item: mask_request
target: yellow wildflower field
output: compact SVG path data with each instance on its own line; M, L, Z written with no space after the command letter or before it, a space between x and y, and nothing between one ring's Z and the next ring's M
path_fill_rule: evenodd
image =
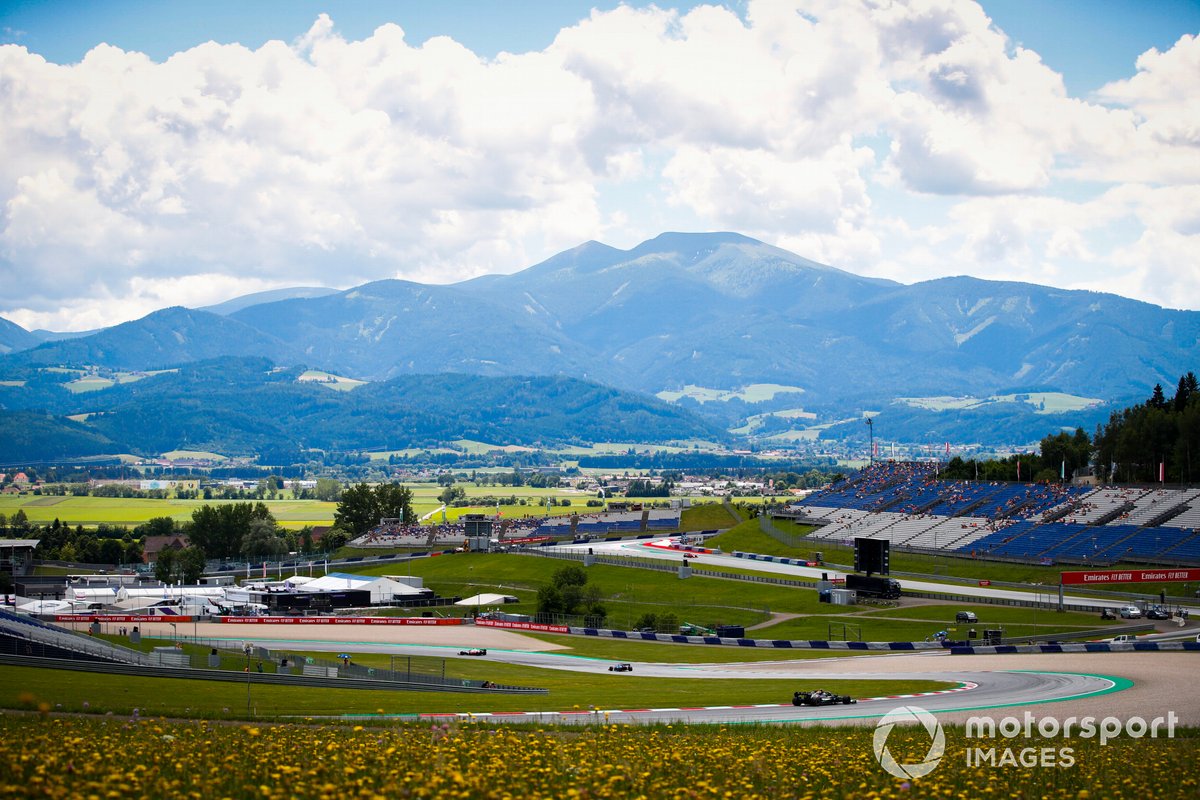
M377 727L306 724L256 725L166 721L131 717L56 717L42 714L0 716L0 798L280 798L482 798L536 800L543 798L906 798L1169 798L1197 796L1200 740L1193 729L1174 739L1068 742L1075 749L1072 767L968 766L962 729L947 728L947 752L936 772L910 781L892 777L880 767L872 748L872 729L865 727L618 726L536 729L438 720ZM898 760L920 759L928 742L921 731L894 731L887 744ZM1006 745L1038 747L1047 743L1014 741Z

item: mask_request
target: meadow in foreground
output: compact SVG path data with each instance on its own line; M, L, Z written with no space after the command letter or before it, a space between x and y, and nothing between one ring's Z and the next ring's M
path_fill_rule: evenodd
M132 717L54 717L33 714L0 716L0 798L96 797L145 798L498 798L773 798L1087 798L1195 797L1200 786L1194 766L1200 746L1195 730L1175 739L1074 742L1076 764L1070 768L968 767L961 729L947 729L947 751L940 768L926 777L909 781L888 776L874 760L871 728L695 726L674 725L531 729L436 720L383 727L182 723ZM922 731L896 730L887 742L900 761L920 760L929 741Z

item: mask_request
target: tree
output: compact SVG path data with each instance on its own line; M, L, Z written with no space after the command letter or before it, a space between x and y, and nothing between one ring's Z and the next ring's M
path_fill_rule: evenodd
M601 603L601 593L599 587L594 584L589 584L587 572L580 565L568 565L559 569L552 575L550 583L539 588L538 593L538 614L586 615L585 623L593 626L602 625L607 611Z
M466 493L462 487L450 484L439 495L439 501L448 506L457 501L465 499Z
M176 557L175 572L186 585L194 585L198 583L205 570L206 564L205 552L200 548L193 546L179 551Z
M274 518L265 504L260 503L234 503L217 506L204 505L193 511L191 527L189 533L191 543L202 548L205 552L216 558L227 558L243 553L242 540L249 532L253 522L260 521L270 523L271 527L275 526Z
M416 523L416 514L412 507L412 496L410 490L398 484L381 484L374 487L361 483L343 491L342 496L334 515L335 526L354 536L362 535L378 525L382 519L389 518L399 519L403 525Z
M155 563L154 572L155 578L162 583L169 584L173 582L175 570L176 558L176 551L168 547L159 552Z
M256 519L249 524L249 528L241 543L241 554L248 560L257 560L277 556L284 552L286 547L274 521Z
M124 562L124 548L120 539L106 538L100 543L99 552L99 557L100 563L116 565Z
M342 491L341 484L336 480L329 478L318 478L316 482L316 486L314 490L314 495L317 500L328 502L335 502L340 499Z
M1154 408L1165 408L1166 404L1163 390L1161 384L1156 383L1153 390L1152 395L1149 401L1149 405Z
M298 547L301 553L307 555L315 552L315 547L312 530L312 526L304 526L299 533L298 542Z
M140 537L151 536L167 536L174 535L177 530L177 525L174 519L167 517L154 517L139 525L134 528L134 534Z
M334 528L325 534L322 540L322 546L325 551L331 552L345 546L350 538L344 530L338 528Z
M135 540L128 533L122 538L123 556L123 563L130 563L139 562L143 561L143 549L142 540L139 539Z
M1177 413L1182 413L1200 392L1196 375L1190 371L1180 378L1177 387L1176 393L1172 402L1172 408Z

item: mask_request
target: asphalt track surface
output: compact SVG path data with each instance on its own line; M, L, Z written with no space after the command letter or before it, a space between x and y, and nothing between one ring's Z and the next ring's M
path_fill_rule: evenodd
M633 673L608 673L614 661L555 652L556 646L510 631L470 626L423 627L395 626L317 626L205 623L198 625L198 636L238 643L249 642L280 650L458 657L458 650L476 646L489 649L485 657L465 657L477 662L495 661L539 668L605 674L618 681L629 676L725 680L795 679L797 689L819 689L823 682L850 678L878 680L937 680L957 685L952 691L914 696L889 695L862 699L854 705L795 708L785 696L779 704L682 708L597 709L577 712L490 712L486 695L478 695L478 706L458 716L564 723L602 721L613 723L685 722L726 724L828 722L872 725L884 714L900 705L916 705L949 721L960 722L973 714L1020 715L1025 709L1043 715L1151 718L1173 712L1181 724L1200 725L1200 682L1193 680L1200 656L1192 653L1053 654L956 656L941 651L763 662L696 664L657 663L651 660L660 649L679 645L645 643L645 661L631 660ZM143 634L170 636L173 632L164 624L144 623Z

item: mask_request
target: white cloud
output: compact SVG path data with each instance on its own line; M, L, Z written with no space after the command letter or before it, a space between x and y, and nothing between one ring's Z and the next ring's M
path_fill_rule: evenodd
M361 41L346 41L325 14L291 45L276 40L256 49L207 42L159 63L103 44L74 66L54 65L16 45L0 46L0 280L22 291L8 294L0 315L78 329L137 316L157 302L199 305L220 299L211 293L314 283L343 287L386 276L443 282L522 267L592 237L628 243L660 233L661 226L738 230L837 266L908 280L951 274L1109 286L1163 302L1198 296L1187 254L1199 227L1193 193L1200 178L1197 87L1200 41L1187 35L1166 52L1147 51L1128 80L1111 83L1089 100L1073 98L1036 53L1014 46L976 4L962 0L914 0L908 3L752 0L743 14L706 5L687 12L621 6L563 30L545 51L482 58L447 37L411 43L400 24L386 24Z

